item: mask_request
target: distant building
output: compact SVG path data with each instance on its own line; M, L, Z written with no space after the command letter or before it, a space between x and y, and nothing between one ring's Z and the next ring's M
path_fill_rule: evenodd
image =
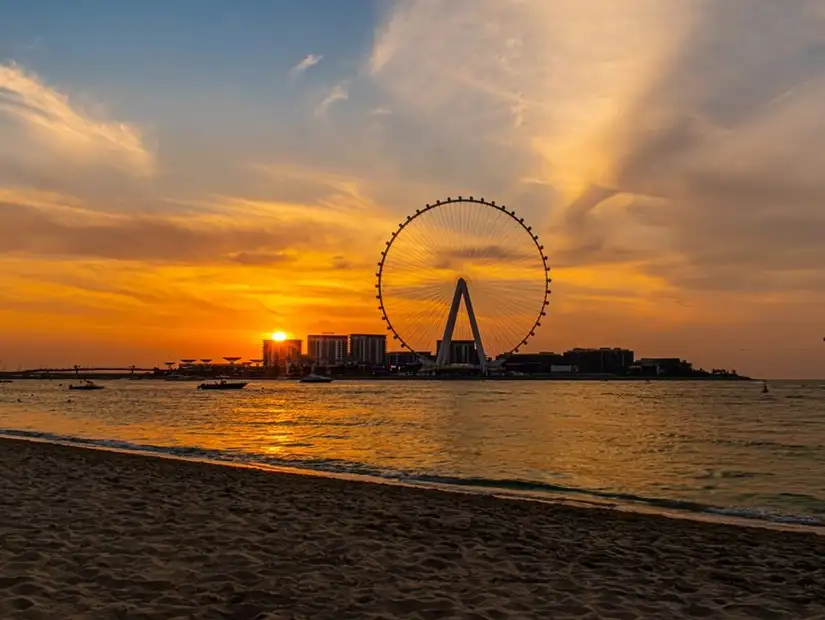
M474 340L452 340L450 348L449 364L473 364L478 365L479 361ZM436 358L442 346L442 341L438 340L436 344Z
M642 358L636 362L635 366L640 374L647 375L680 376L685 376L693 373L693 368L691 363L679 358Z
M508 371L531 374L567 373L612 374L622 375L630 373L634 363L634 352L626 349L606 347L602 348L578 348L569 350L562 354L549 352L533 353L523 353L504 356L503 368Z
M298 339L290 339L282 341L278 341L267 339L262 342L262 359L264 368L282 367L290 364L294 364L298 363L301 357L302 347L302 340Z
M344 335L324 334L308 336L308 355L318 363L324 365L334 365L346 363L348 353L349 336Z
M394 351L386 353L386 364L392 368L401 368L418 366L422 363L420 357L432 358L432 352L422 352L418 354L408 351Z
M539 353L522 353L505 356L499 356L504 358L503 365L504 370L527 374L544 374L554 372L562 372L556 368L570 365L565 359L563 355L550 352L543 352Z
M362 364L367 364L375 366L382 366L385 364L387 345L387 339L385 334L371 335L373 334L351 334L349 338L349 354L350 360Z
M577 367L579 372L595 374L627 374L630 368L634 363L634 352L626 349L605 347L601 348L577 348L564 352L564 363Z

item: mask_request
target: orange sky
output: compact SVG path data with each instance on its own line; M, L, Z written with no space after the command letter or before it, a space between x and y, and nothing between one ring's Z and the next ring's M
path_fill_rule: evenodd
M403 2L375 18L370 37L337 61L319 49L294 50L300 65L271 76L271 102L249 83L221 101L224 108L193 109L184 87L141 85L147 101L132 101L122 83L109 85L91 69L66 75L40 70L38 57L0 62L0 367L110 363L152 365L183 357L259 356L260 338L278 328L303 339L310 332L384 332L374 296L376 262L387 238L406 214L447 195L483 195L516 208L542 237L554 276L552 306L531 350L560 350L575 346L625 346L649 356L683 356L704 367L725 367L767 377L825 377L825 277L825 199L824 60L825 18L818 3L801 0L777 15L769 2L679 3L539 0L430 2Z

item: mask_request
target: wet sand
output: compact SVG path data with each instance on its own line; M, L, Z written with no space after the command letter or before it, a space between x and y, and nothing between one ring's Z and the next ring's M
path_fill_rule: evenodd
M592 618L790 618L825 618L825 536L703 523L595 509L576 508L254 470L5 439L0 439L0 618L137 618L330 619L413 618L417 619Z

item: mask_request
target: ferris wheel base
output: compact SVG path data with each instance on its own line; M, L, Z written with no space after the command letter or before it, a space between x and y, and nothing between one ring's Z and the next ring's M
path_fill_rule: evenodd
M454 330L462 299L463 300L469 320L478 359L478 367L486 375L488 362L484 349L480 333L470 297L468 286L464 278L460 277L457 282L455 291L440 347L434 363L436 370L443 370L455 365L449 361ZM458 366L467 367L466 363Z

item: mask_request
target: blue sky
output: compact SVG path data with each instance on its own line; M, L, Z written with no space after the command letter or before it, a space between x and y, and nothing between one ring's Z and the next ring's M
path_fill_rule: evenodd
M825 124L825 13L819 0L779 5L772 0L583 0L344 0L75 2L0 2L0 257L0 336L2 359L37 360L75 355L77 330L85 330L89 357L116 350L149 363L188 347L192 355L218 355L209 348L230 340L254 344L260 332L278 327L301 333L315 325L328 331L382 329L371 302L375 257L399 219L419 206L448 195L479 194L515 206L542 236L555 274L552 316L535 340L539 350L611 344L631 347L649 355L685 355L696 362L770 375L825 374L821 348L825 209ZM150 334L140 346L122 335L124 321ZM215 320L231 314L233 328Z
M114 3L106 1L7 3L0 25L0 57L17 61L29 69L69 86L76 85L106 101L114 114L154 124L191 123L193 108L202 122L243 111L261 122L296 110L316 91L340 77L355 75L370 51L377 8L372 0L337 2L333 0L282 1L183 1L170 3L153 0L135 3ZM288 70L309 54L321 55L325 59L298 84L285 80Z

